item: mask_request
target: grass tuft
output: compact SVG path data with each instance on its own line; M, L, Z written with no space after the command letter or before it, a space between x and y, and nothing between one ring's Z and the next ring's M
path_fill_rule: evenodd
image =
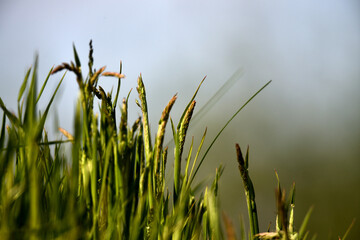
M73 45L74 62L60 64L50 70L39 92L37 90L37 57L33 67L28 70L18 93L18 114L10 112L0 97L0 107L3 112L0 137L0 233L1 239L210 239L236 239L236 231L229 218L219 210L219 188L220 178L224 170L221 165L216 169L212 185L203 189L198 185L194 187L192 183L207 154L222 132L240 111L271 82L268 82L242 106L235 113L218 133L199 160L200 155L206 135L206 128L198 146L194 146L194 137L188 153L184 153L188 128L191 124L196 103L195 98L205 78L200 83L185 109L176 127L170 116L171 110L177 99L177 93L172 97L162 112L153 144L151 136L145 85L141 75L137 78L137 89L139 100L135 101L140 108L142 115L132 124L128 124L128 101L130 93L122 101L118 101L122 78L126 77L122 72L122 61L119 72L105 72L105 66L96 70L93 66L94 61L92 41L90 43L88 76L83 76L81 65L75 45ZM298 233L294 225L295 187L291 190L289 200L285 200L285 192L280 186L280 181L276 192L278 211L276 231L260 233L255 200L255 191L248 172L249 164L249 148L244 159L238 144L236 146L238 163L241 177L243 181L248 206L250 227L249 239L305 239L309 234L306 230L312 208L306 216ZM64 70L74 73L80 94L76 105L72 131L59 128L65 139L50 140L47 131L44 127L53 102L65 76L66 72L61 77L44 110L39 112L38 102L46 90L48 79L53 75ZM170 118L174 144L174 169L173 190L168 190L171 183L165 182L169 147L163 147L165 130ZM100 77L113 77L118 80L117 88L114 99L111 93L107 93L99 84ZM239 70L220 90L216 98L223 94L241 73ZM64 152L64 144L70 145L71 156L69 160ZM97 98L100 102L99 115L94 112L94 102ZM242 239L246 238L245 228L243 222L240 226ZM116 108L120 109L120 123L116 123ZM343 237L345 239L353 223ZM186 164L182 168L182 160Z

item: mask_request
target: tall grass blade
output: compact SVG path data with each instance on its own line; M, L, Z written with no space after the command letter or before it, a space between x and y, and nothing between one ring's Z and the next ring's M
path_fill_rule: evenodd
M119 93L120 92L121 82L121 78L118 78L118 84L116 93L115 98L113 102L113 104L112 108L114 109L116 107ZM122 74L122 61L120 61L120 66L119 73Z
M224 130L229 124L244 107L254 98L265 88L271 83L271 80L268 82L261 88L251 97L240 107L226 123L221 129L212 141L211 143L205 152L202 158L199 163L198 167L197 167L193 176L193 179L190 181L192 182L195 176L202 164L205 158L212 147L218 138Z
M350 225L346 231L344 235L341 239L341 240L345 240L347 237L349 233L355 224L356 219L353 219L352 223Z
M35 125L36 109L36 93L37 77L38 57L39 56L36 56L33 70L32 79L30 85L28 94L26 100L26 105L25 109L24 122L26 129L26 130L30 130Z
M255 199L255 192L252 181L251 180L247 168L245 168L245 162L239 145L237 144L236 143L236 148L238 164L240 173L241 176L243 181L246 198L248 210L250 229L250 233L251 239L258 239L255 235L259 233L259 229L257 211Z
M215 94L211 96L207 102L202 106L198 112L196 112L192 118L192 123L189 128L190 129L191 129L196 126L199 121L203 118L204 114L206 114L225 93L234 85L236 81L240 79L243 75L243 73L244 73L242 68L239 68L220 88ZM197 92L196 90L195 94L188 105L189 106L191 102L195 97L203 81L205 80L206 76L205 76L198 87ZM172 139L165 145L170 145L173 141L173 139Z
M73 51L75 62L77 68L80 68L81 66L80 60L78 54L76 50L75 44L73 42Z
M207 210L209 221L210 229L210 233L211 239L222 239L222 234L220 226L219 217L218 218L219 214L215 196L209 191L206 192L209 194L205 195L205 199L207 202Z
M184 179L183 186L186 186L186 183L188 179L188 172L191 159L193 147L194 139L194 137L193 137L191 142L188 154L186 161L185 171L184 175Z
M31 71L31 66L27 71L22 84L19 91L18 96L18 101L19 103L21 99L26 88L28 79Z
M306 228L308 224L310 217L314 208L313 205L308 211L305 216L303 221L301 225L298 233L299 237L299 239L303 239L306 233Z
M191 171L188 178L191 179L192 179L193 173L193 171L196 165L197 160L203 145L207 131L207 127L205 130L199 146L195 157L193 161L193 162L192 166ZM191 181L188 181L188 185L190 186Z
M194 100L202 84L206 78L206 76L205 76L200 83L197 88L195 92L185 109L179 121L177 128L179 130L182 123L186 114L188 111L188 110L193 103Z
M0 106L6 116L10 121L13 124L18 127L21 125L20 120L11 112L7 109L3 101L0 96Z
M244 219L243 215L241 215L240 220L240 234L241 238L239 239L243 240L246 240L246 235L245 226Z
M180 149L179 144L178 133L176 132L174 124L171 117L170 116L170 120L172 129L173 137L175 145L174 152L174 194L173 196L174 206L177 200L180 188L180 165L179 154L180 156L179 149Z
M61 79L54 92L43 114L41 118L40 119L39 123L37 127L37 132L35 133L35 137L36 139L40 139L41 138L41 134L45 124L46 119L52 103L53 103L55 96L57 92L60 87L61 83L62 83L66 73L65 73ZM41 95L39 93L38 100ZM45 82L43 86L44 88L45 84ZM51 73L49 73L48 78L50 74Z
M293 183L292 188L291 187L288 203L289 208L290 207L289 223L288 230L291 235L292 234L294 233L294 217L295 199L295 183Z
M5 137L5 132L6 118L5 111L3 114L1 129L0 136L0 149L2 150L4 145Z
M36 104L38 102L44 90L50 76L53 70L53 67L52 67L49 72L44 82L38 95L36 100Z
M194 116L192 120L192 128L196 126L197 124L202 118L219 100L239 79L241 79L244 74L244 70L242 68L238 68L233 74L216 92L215 94L211 96L207 102L200 108Z

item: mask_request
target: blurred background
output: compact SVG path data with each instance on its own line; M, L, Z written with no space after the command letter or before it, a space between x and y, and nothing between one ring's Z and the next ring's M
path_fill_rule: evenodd
M37 52L39 56L39 82L43 81L52 66L73 60L72 43L76 45L83 67L83 73L87 73L88 42L93 39L95 65L97 69L106 64L108 71L118 71L120 59L123 61L123 72L126 76L122 83L121 96L125 97L132 87L129 112L131 123L141 112L134 102L137 97L136 82L138 75L142 74L147 92L152 134L156 132L157 122L165 105L174 94L179 93L172 115L175 123L203 77L207 77L197 97L197 111L202 107L236 70L243 68L243 74L236 82L202 117L190 131L188 136L194 136L197 147L206 125L208 129L206 147L229 118L247 99L269 80L274 81L240 113L222 134L210 152L201 169L197 181L214 177L216 167L222 164L225 168L220 184L220 201L222 209L231 219L238 230L240 215L247 222L246 204L236 160L235 143L239 143L244 152L250 145L250 172L255 188L261 231L266 231L269 225L274 229L276 208L274 191L277 184L274 171L278 171L283 187L289 190L292 183L296 182L295 224L298 228L308 209L314 205L314 211L309 224L310 235L317 234L319 239L337 239L338 235L342 236L354 218L358 219L349 237L354 240L360 233L360 125L360 2L355 0L343 1L336 0L304 1L161 1L56 1L22 1L0 0L0 96L9 108L16 111L17 94L27 69L33 64ZM74 75L68 73L53 107L52 121L47 128L56 135L59 126L72 132L72 121L78 90ZM48 101L62 74L58 74L51 77L43 99L43 105ZM118 82L111 78L101 78L99 84L109 92Z

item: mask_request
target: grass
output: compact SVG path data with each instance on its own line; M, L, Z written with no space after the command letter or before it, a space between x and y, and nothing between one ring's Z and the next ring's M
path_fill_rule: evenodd
M206 135L206 128L199 146L195 146L191 141L188 153L184 153L186 134L192 119L196 103L195 98L203 80L190 100L177 124L169 115L177 98L176 94L171 98L161 114L154 142L150 131L145 87L141 74L137 80L138 105L142 114L131 126L128 122L128 96L119 101L119 92L122 80L125 76L122 72L122 63L118 72L105 72L105 66L96 70L93 66L93 49L90 41L90 47L87 78L83 78L82 67L74 45L74 62L64 63L50 70L39 92L37 92L37 58L33 67L28 70L18 94L18 114L11 113L0 98L0 106L3 111L0 140L0 239L226 239L236 239L235 228L225 214L221 217L218 201L219 180L224 169L220 166L214 170L214 179L211 186L194 185L193 181L207 154L222 132L230 122L269 82L251 97L232 117L225 125L200 157ZM249 147L244 158L238 144L236 150L241 179L243 180L249 215L250 230L247 236L244 224L240 225L241 235L238 239L307 239L309 235L306 228L312 209L310 209L298 231L294 226L294 203L295 184L291 190L287 201L279 181L276 193L278 211L275 231L259 232L254 188L248 171L249 165ZM67 71L75 74L80 93L75 112L74 127L72 133L64 129L59 129L66 139L50 140L44 126L52 104ZM165 182L168 148L164 146L164 135L167 124L171 124L172 136L174 143L174 166L173 183ZM66 69L44 111L39 111L38 104L50 76ZM115 97L110 93L106 93L98 83L99 77L115 77L118 81ZM65 143L71 146L71 159L67 159L62 148ZM94 99L99 99L101 103L98 115L94 110ZM120 109L120 124L116 122L116 108Z

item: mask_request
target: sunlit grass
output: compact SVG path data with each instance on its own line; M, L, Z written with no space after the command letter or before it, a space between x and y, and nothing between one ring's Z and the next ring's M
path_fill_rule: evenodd
M79 58L74 45L74 62L64 63L50 70L38 94L37 89L37 60L32 68L27 71L18 95L18 114L11 113L0 98L0 106L3 111L0 142L0 239L224 239L235 239L235 228L225 215L221 218L218 201L219 180L223 171L221 166L213 170L214 178L212 186L193 186L193 181L207 154L222 132L233 118L261 91L271 82L267 83L242 106L238 110L218 133L200 158L200 154L206 135L206 128L198 147L191 141L188 153L184 153L185 138L196 106L195 98L204 78L200 83L177 123L169 115L177 98L176 94L171 98L161 114L154 143L151 136L145 85L141 75L137 80L138 103L142 116L132 124L128 124L128 96L118 102L121 80L124 76L121 62L119 72L105 72L105 66L95 70L93 66L93 49L90 41L88 75L84 79ZM306 228L312 209L308 213L298 232L294 226L294 200L295 184L290 192L289 200L285 200L285 193L279 182L276 195L278 212L276 225L274 231L260 232L255 200L255 191L248 172L249 162L249 150L244 159L238 144L236 146L240 175L243 181L248 206L250 229L247 236L244 225L240 226L242 230L239 239L307 239L308 235ZM80 94L75 110L74 126L72 130L59 128L65 139L49 140L44 126L53 101L66 73L62 77L45 110L38 110L38 104L50 76L63 70L74 73L79 88ZM103 90L98 81L101 76L115 77L118 81L115 97ZM168 151L174 151L174 164L173 185L165 181ZM168 122L171 126L174 150L163 146L165 131ZM71 155L66 155L63 151L63 144L71 145ZM95 98L101 102L98 115L94 109ZM120 109L120 122L116 123L116 109ZM65 156L72 156L68 160Z

